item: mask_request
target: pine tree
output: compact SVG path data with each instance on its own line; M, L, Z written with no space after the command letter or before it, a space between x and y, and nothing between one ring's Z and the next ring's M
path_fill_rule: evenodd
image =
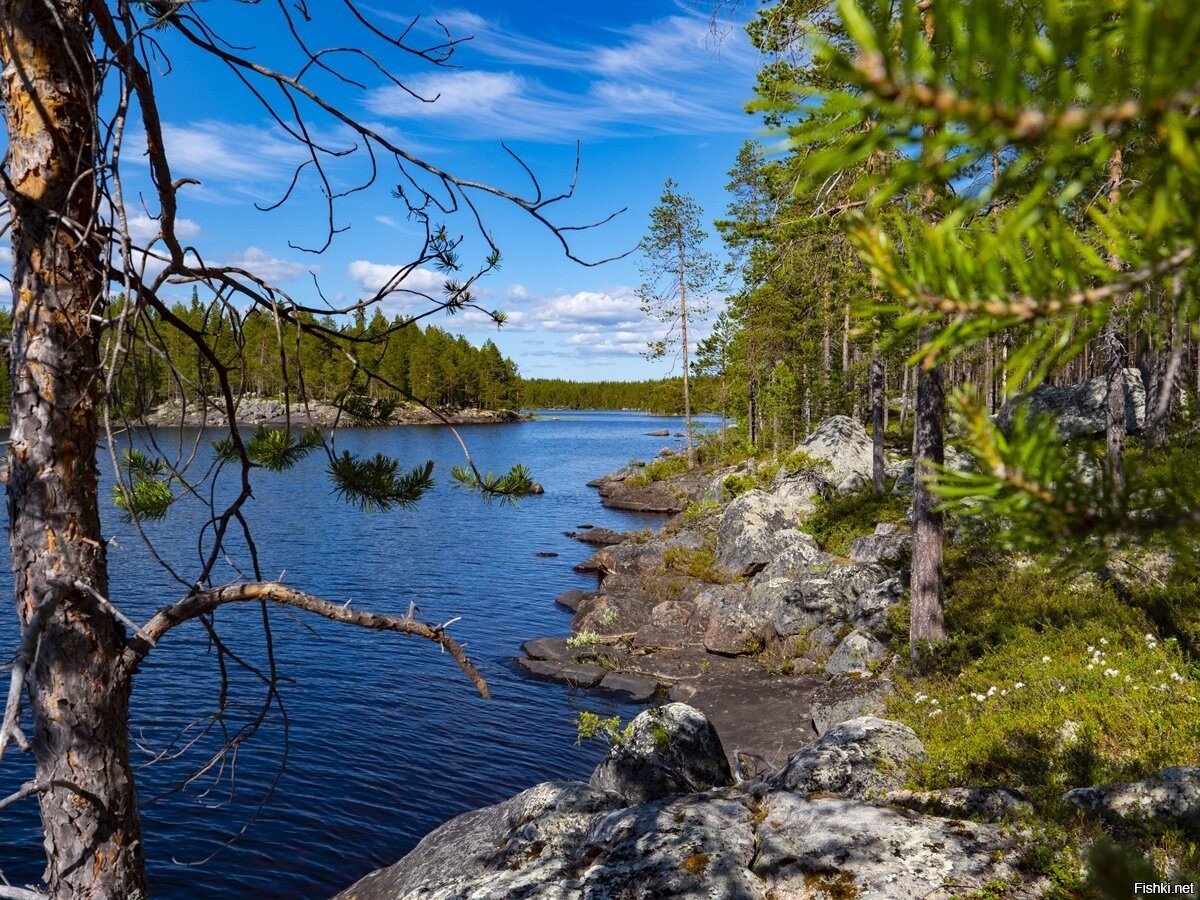
M666 336L650 343L647 355L650 359L663 358L674 346L680 349L686 440L686 451L689 468L695 464L695 445L692 421L689 327L706 314L709 308L708 292L714 285L717 272L716 258L703 247L708 235L703 226L703 212L693 198L680 192L677 182L668 178L658 204L651 210L649 230L640 245L642 256L641 270L644 280L638 292L643 312L667 326Z

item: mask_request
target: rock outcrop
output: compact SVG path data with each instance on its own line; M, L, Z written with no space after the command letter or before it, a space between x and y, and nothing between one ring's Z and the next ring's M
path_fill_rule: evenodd
M1031 416L1049 415L1054 418L1060 435L1066 438L1102 434L1106 431L1107 413L1107 381L1104 375L1083 382L1061 387L1046 384L1040 385L1029 393L1015 398L1004 405L996 419L1001 429L1007 432L1011 429L1016 411L1026 405ZM1125 371L1126 430L1131 433L1140 431L1145 421L1146 393L1140 370L1128 367Z
M796 529L805 514L803 509L762 490L751 490L735 498L727 507L721 517L717 533L716 562L736 576L753 575L764 568L791 547L800 546L810 551L814 557L819 550L812 537Z
M862 802L851 795L858 786L852 779L824 779L837 788L851 788L840 796L829 792L803 795L788 785L767 783L664 796L630 805L621 794L577 783L543 783L499 804L459 816L425 837L402 861L365 877L336 900L509 900L585 900L589 898L674 898L681 900L764 900L788 897L867 897L894 900L964 896L999 882L1021 884L1016 864L1021 837L994 825L963 822ZM637 770L642 773L660 745L652 740ZM1036 885L1026 885L1007 896L1036 897ZM884 730L877 720L863 720L876 735ZM846 740L862 742L861 732L846 732ZM811 763L794 761L797 767L812 769ZM594 785L608 761L592 776Z
M732 784L732 776L724 749L714 727L701 712L683 703L672 703L642 712L628 725L628 733L612 746L591 777L590 785L594 788L611 792L630 804L640 804L675 794L699 792Z
M796 451L802 452L816 460L824 461L825 465L814 470L812 476L835 491L844 492L850 491L870 482L872 477L873 443L863 427L849 417L838 415L825 419L814 432L796 447Z
M1140 781L1078 788L1065 793L1064 800L1108 820L1119 820L1129 818L1162 819L1179 819L1200 822L1200 767L1173 767L1162 770L1153 777Z
M899 722L867 716L841 723L791 757L785 767L770 780L772 784L798 793L829 792L859 799L878 797L903 786L909 762L925 760L925 749L913 730Z

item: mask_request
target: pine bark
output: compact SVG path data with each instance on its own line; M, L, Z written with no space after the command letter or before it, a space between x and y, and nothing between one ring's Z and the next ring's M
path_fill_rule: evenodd
M914 455L915 479L913 512L914 522L911 585L910 645L915 652L921 643L942 643L946 638L942 599L943 575L944 517L937 508L939 503L925 479L936 474L936 467L944 463L943 427L944 411L944 390L942 369L936 366L928 369L918 366L916 394Z
M914 420L914 465L913 544L911 574L910 649L915 655L922 643L943 643L946 638L943 608L944 515L938 510L938 501L926 480L937 476L937 466L944 464L944 377L941 367L918 367ZM934 34L934 16L927 7L922 13L926 41L932 46ZM922 193L922 206L929 214L936 200L935 186L929 182ZM919 339L920 346L927 346L932 335L924 328Z
M105 545L100 529L96 456L99 391L99 331L92 315L102 311L105 293L97 244L78 228L93 221L98 206L95 175L97 80L90 19L80 0L4 0L0 5L0 50L4 65L2 84L8 139L6 195L11 207L13 330L10 351L12 386L8 503L16 607L24 628L42 603L54 604L43 625L37 657L27 679L37 782L54 786L39 793L47 859L45 890L59 898L131 898L145 895L143 853L128 743L130 676L119 661L126 639L120 624L83 586L108 596Z
M872 416L873 452L872 475L873 491L876 496L882 496L885 489L884 454L884 432L886 427L884 414L886 397L884 382L884 364L882 356L876 352L872 360L871 369Z
M1106 471L1111 501L1115 503L1124 494L1125 486L1124 457L1126 430L1125 378L1124 373L1126 352L1120 332L1118 302L1111 313L1103 334L1105 361L1107 401L1106 406ZM1115 205L1119 201L1121 184L1124 178L1124 164L1122 152L1118 148L1109 160L1109 175L1110 183L1109 202ZM1114 268L1119 266L1119 260L1113 259Z

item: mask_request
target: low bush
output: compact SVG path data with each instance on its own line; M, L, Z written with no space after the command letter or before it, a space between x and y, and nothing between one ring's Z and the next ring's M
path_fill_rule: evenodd
M877 523L906 524L910 496L886 493L881 497L876 497L868 486L857 491L827 498L819 496L817 509L801 526L801 530L813 535L822 549L840 556L847 555L854 538L873 533Z

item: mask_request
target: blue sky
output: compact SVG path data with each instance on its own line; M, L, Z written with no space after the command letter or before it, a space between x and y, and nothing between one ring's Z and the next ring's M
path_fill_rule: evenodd
M612 256L636 246L666 177L673 177L702 204L710 219L724 213L726 176L741 142L758 134L758 121L741 110L751 95L758 59L738 23L726 22L726 40L713 39L709 10L699 3L652 0L565 5L522 0L421 9L375 0L364 5L382 26L399 32L415 13L424 13L413 40L436 40L435 15L455 37L473 35L454 55L458 68L438 68L375 45L395 66L406 87L435 103L422 103L375 73L355 66L365 91L327 79L312 82L328 97L425 158L458 174L524 192L529 179L499 145L504 140L525 159L551 192L570 183L577 139L582 143L582 165L576 197L559 208L557 223L586 223L628 206L628 212L600 230L577 235L577 252L588 259ZM314 273L328 298L356 298L374 290L411 254L416 231L390 192L398 176L384 164L377 185L340 203L336 224L351 227L320 257L288 247L322 242L323 212L312 181L302 181L297 196L278 212L260 213L253 205L278 199L301 155L227 71L165 35L172 71L159 77L159 96L175 177L195 177L202 183L183 194L184 235L212 259L255 267L307 302L315 301ZM668 374L671 362L648 363L639 355L656 330L639 312L634 290L640 281L634 257L590 269L566 260L555 239L525 214L501 202L481 203L488 227L504 253L502 269L480 284L485 304L509 312L511 322L502 329L473 316L433 320L478 342L491 336L528 376L623 379ZM243 5L219 0L197 6L224 36L282 69L295 70L295 57L275 4ZM311 46L364 45L364 33L334 0L309 0L315 16L302 35ZM327 117L311 116L314 134L331 145L349 145L343 129ZM477 259L481 242L470 239L470 222L451 220L451 232L468 234L463 261ZM361 153L334 172L348 181L365 170ZM435 286L442 277L417 272L412 286ZM385 311L414 311L412 302L395 298ZM131 209L135 224L153 232L150 220Z

